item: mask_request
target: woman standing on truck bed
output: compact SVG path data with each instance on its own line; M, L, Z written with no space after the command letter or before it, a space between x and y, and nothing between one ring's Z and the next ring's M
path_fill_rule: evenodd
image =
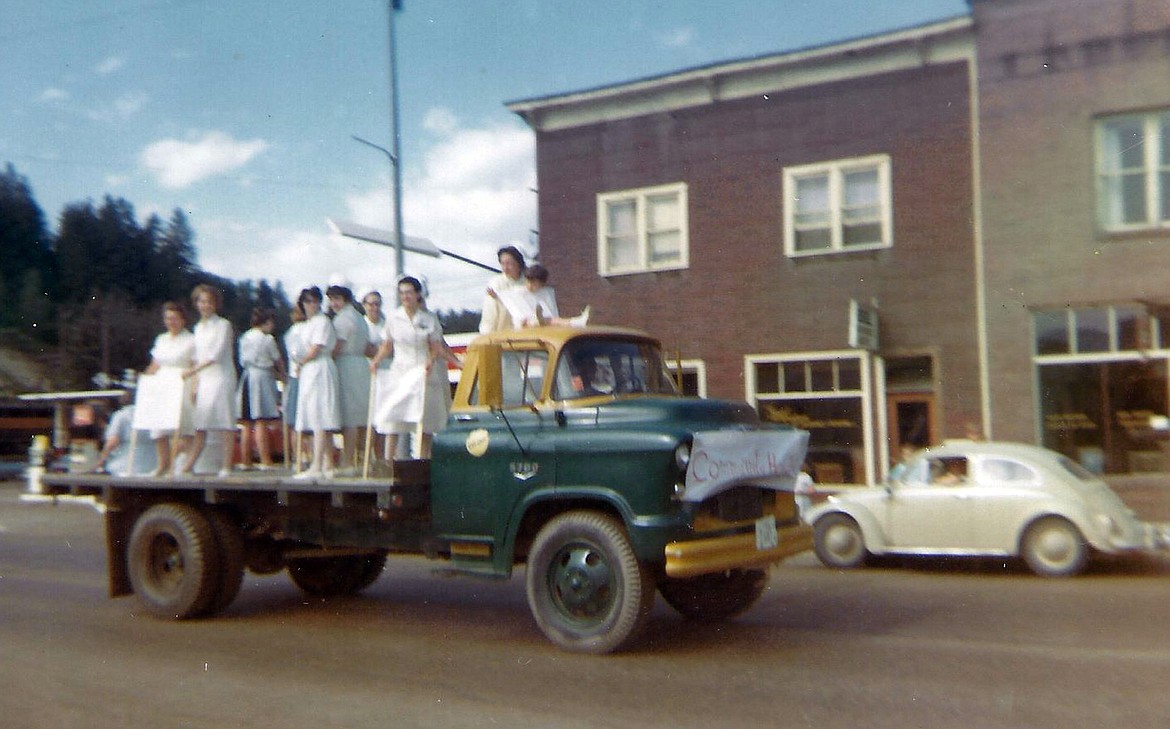
M334 313L333 323L337 341L332 353L337 368L339 383L339 400L343 446L339 467L343 475L352 475L357 459L362 432L368 419L371 376L366 358L369 341L368 328L363 317L355 307L351 289L347 285L333 284L326 291L329 305Z
M273 310L265 307L254 307L250 318L251 328L240 337L238 343L238 361L242 369L236 396L241 425L240 438L241 468L251 468L251 438L254 430L260 470L273 468L269 438L269 423L280 418L277 381L283 373L283 362L273 334L276 319Z
M183 374L193 365L195 348L194 336L187 329L187 316L181 305L173 301L168 301L163 306L163 323L166 331L158 335L150 352L151 360L144 374L153 375L165 370ZM163 430L151 431L150 435L155 444L157 456L157 468L153 475L162 476L171 473L175 454L189 449L194 427L191 403L194 381L184 377L184 390L180 402L165 406L172 412L174 407L179 409L173 420L179 423L178 431Z
M421 432L418 449L420 458L429 459L433 434L442 428L447 419L449 390L445 364L446 360L442 336L442 327L436 315L422 307L422 287L418 279L409 276L399 280L398 291L401 305L387 320L382 343L370 364L371 372L375 372L384 358L394 355L390 373L392 389L374 418L376 430L387 436L387 450L392 456L396 451L399 436L417 427Z
M296 411L296 433L309 431L313 433L312 459L309 468L297 474L296 478L308 479L332 475L332 453L326 454L329 433L340 429L341 421L338 372L332 355L337 342L337 337L332 323L322 311L322 295L317 286L301 290L297 305L305 316L305 325L300 334L304 351L297 363L299 367L298 400Z
M193 290L192 299L201 317L194 330L195 364L184 374L188 378L196 378L194 417L195 435L182 473L193 473L196 463L206 444L208 430L220 431L222 452L218 474L222 477L230 475L236 425L235 402L236 374L232 353L234 338L232 324L217 314L222 302L220 290L206 284L200 284Z

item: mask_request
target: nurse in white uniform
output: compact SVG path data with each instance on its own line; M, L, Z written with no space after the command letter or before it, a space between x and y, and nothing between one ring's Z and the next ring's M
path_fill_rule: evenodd
M446 372L441 323L433 313L421 307L422 295L421 283L415 277L405 277L397 284L401 306L387 318L384 340L371 362L371 372L376 372L381 360L393 355L390 373L393 388L375 418L377 431L387 435L389 453L395 453L399 435L420 429L419 456L425 459L430 457L432 437L447 423L449 387Z
M234 332L230 322L217 314L221 304L221 293L215 288L205 283L194 288L192 297L200 318L194 329L195 350L194 365L185 373L188 379L195 378L194 437L183 472L191 474L206 444L208 431L220 431L222 450L219 471L220 476L230 476L237 416L235 411L236 374L233 355Z
M150 352L152 359L144 374L153 375L167 370L182 375L194 364L194 336L186 329L187 321L186 313L178 302L168 301L163 306L163 321L166 331L157 336ZM190 441L194 432L192 398L194 391L194 379L186 379L181 402L165 404L149 403L150 407L165 408L173 415L172 422L179 422L178 431L166 430L150 431L150 437L155 443L157 467L153 475L160 476L171 473L175 454L190 449Z
M338 376L332 353L337 341L333 325L322 310L322 294L316 286L302 290L297 302L305 316L305 325L300 335L305 349L296 364L299 366L298 399L296 418L297 433L309 431L313 433L312 459L308 468L298 474L295 478L310 479L333 474L332 453L326 453L330 433L341 429Z

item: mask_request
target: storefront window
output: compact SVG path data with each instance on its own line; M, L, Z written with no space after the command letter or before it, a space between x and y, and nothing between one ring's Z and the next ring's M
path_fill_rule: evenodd
M1062 310L1051 312L1037 312L1034 316L1037 355L1059 354L1070 352L1068 332L1067 311Z
M1147 362L1102 362L1040 365L1039 372L1044 446L1063 453L1091 470L1113 472L1152 470L1163 467L1159 439L1150 426L1150 416L1166 414L1166 361L1160 360Z

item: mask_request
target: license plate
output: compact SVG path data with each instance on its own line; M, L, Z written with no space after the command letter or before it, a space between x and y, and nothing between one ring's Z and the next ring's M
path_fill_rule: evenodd
M774 516L769 515L755 520L755 534L756 550L761 551L775 549L778 545L778 534Z

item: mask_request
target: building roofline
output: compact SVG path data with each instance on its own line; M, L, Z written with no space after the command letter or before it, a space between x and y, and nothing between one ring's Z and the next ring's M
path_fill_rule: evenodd
M841 69L836 78L856 77L890 65L887 57L909 48L918 57L916 65L955 59L955 48L939 56L936 48L949 41L968 39L974 22L969 14L887 32L794 50L714 63L598 87L507 102L504 106L522 118L535 129L565 128L600 120L640 115L648 111L672 109L753 95L770 84L781 90L826 80L825 68L850 60L861 61L859 68ZM959 54L966 58L973 54L973 45L967 40ZM593 113L579 113L588 107Z

